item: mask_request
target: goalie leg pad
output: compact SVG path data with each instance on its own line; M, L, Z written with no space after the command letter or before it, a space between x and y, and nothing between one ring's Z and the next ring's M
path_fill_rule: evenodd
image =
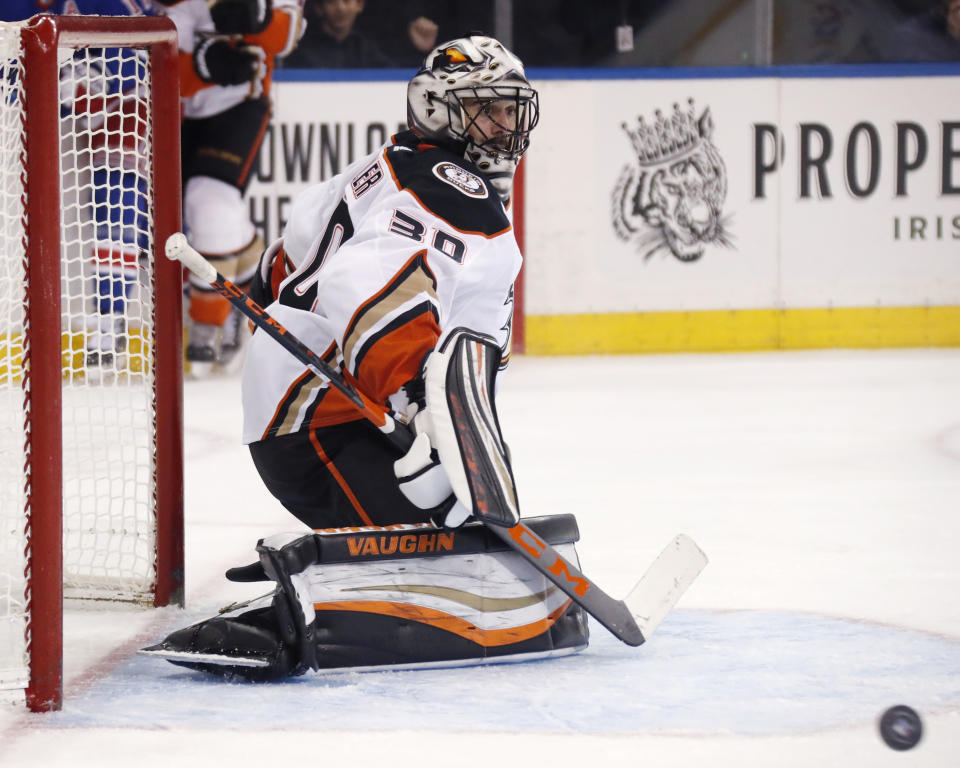
M321 669L486 664L568 654L584 649L589 641L586 613L482 524L468 523L449 532L428 525L318 531L317 536L321 558L306 571L316 612L318 659ZM556 546L571 562L576 562L577 525L570 514L526 520L535 534Z
M291 584L259 599L227 609L218 616L171 634L164 642L141 651L193 669L255 680L269 680L303 673L311 666L323 670L487 664L577 653L587 646L589 637L586 613L480 524L469 523L451 532L425 524L323 530L307 536L274 537L260 544L261 562L230 571L235 576L251 582L286 571ZM577 526L571 514L527 519L530 529L576 563ZM313 649L304 652L304 639L312 638ZM303 594L311 605L308 613L303 605Z
M501 358L500 348L487 337L461 330L450 336L440 352L432 355L426 366L426 401L431 423L432 439L457 499L479 519L492 524L509 527L516 525L520 518L516 488L507 447L501 432L494 401L495 379Z

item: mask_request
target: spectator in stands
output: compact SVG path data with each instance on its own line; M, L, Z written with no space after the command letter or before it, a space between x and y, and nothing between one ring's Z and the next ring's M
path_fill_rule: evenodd
M960 40L960 0L949 0L947 11L947 17L946 28L949 35L955 39Z
M621 0L598 3L593 0L538 0L534 2L515 2L512 21L514 30L523 32L516 34L516 53L530 66L559 66L582 67L605 66L628 66L632 63L617 46L618 29L623 26L631 40L669 5L669 0Z
M425 54L437 45L439 28L438 24L430 18L420 15L410 21L407 26L408 38L415 50L421 53Z
M303 11L308 27L296 50L283 61L284 68L382 68L394 66L392 62L375 41L355 29L357 19L364 12L365 0L308 0Z
M894 25L889 48L884 51L884 61L960 61L960 0L896 0L895 5L904 18L900 23Z
M833 0L821 2L817 0L779 0L775 7L774 64L810 63L863 63L941 61L960 60L960 0Z
M422 64L425 54L442 42L475 32L490 33L493 27L493 0L406 0L402 3L392 0L367 0L367 11L357 24L360 29L378 42L397 67L416 69Z

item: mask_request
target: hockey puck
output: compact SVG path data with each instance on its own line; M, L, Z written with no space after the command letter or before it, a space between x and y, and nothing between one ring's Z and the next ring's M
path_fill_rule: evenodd
M919 715L911 707L903 705L897 705L886 710L880 719L879 728L881 736L886 744L894 750L903 751L913 748L921 739L923 730Z

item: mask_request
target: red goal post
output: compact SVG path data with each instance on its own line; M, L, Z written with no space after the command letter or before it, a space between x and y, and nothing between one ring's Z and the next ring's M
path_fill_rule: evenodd
M5 542L0 548L0 687L24 688L27 706L36 711L60 708L62 696L63 596L121 600L160 605L183 602L182 287L180 270L161 253L167 236L180 229L180 128L177 37L173 23L163 18L39 16L24 24L0 24L0 429L0 517Z

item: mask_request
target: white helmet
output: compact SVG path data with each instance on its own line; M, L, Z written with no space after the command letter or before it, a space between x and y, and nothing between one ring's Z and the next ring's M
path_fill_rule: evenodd
M539 119L538 95L526 79L522 62L494 38L472 35L442 44L428 54L421 69L408 85L407 111L409 128L426 137L463 146L463 154L485 174L504 200L509 196L513 176L520 158L529 146L529 135ZM481 114L485 114L485 124L495 126L495 135L489 135L477 122ZM492 112L491 105L505 102L505 109Z

